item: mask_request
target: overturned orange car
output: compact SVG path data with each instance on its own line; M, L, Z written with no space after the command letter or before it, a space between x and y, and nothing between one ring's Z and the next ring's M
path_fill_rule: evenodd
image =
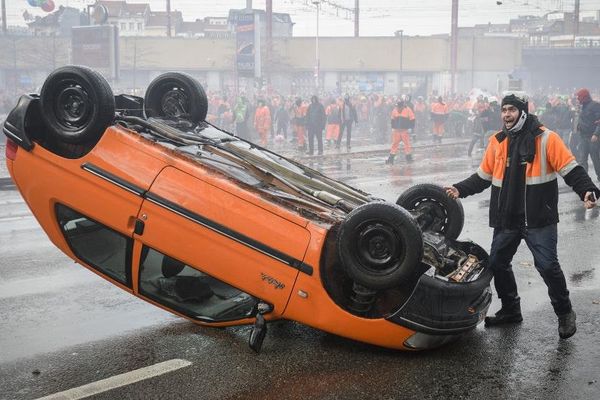
M488 254L475 243L457 240L465 220L461 203L446 196L442 188L428 184L413 186L400 195L396 204L386 202L206 123L207 101L203 88L187 74L169 73L156 77L142 97L115 94L101 75L86 67L68 66L57 69L47 77L39 95L23 95L4 123L8 170L22 196L52 242L68 256L124 290L162 308L202 325L215 326L254 324L248 344L259 352L270 320L287 319L351 339L395 349L414 350L438 347L475 328L484 318L491 300Z

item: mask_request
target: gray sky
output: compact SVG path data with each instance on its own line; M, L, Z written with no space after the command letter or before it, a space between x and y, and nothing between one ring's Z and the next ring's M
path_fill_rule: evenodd
M361 0L360 36L391 36L395 30L403 29L406 35L428 35L438 33L448 33L450 29L451 0ZM482 23L507 23L510 18L515 18L521 15L542 15L553 10L561 10L572 11L575 0L503 0L502 5L497 5L495 0L459 0L459 26L469 26ZM185 21L208 16L225 16L230 8L243 8L246 4L246 0L171 0L171 9L183 11ZM291 13L294 24L294 36L314 36L316 32L316 9L311 0L273 0L274 11ZM351 15L342 9L337 9L327 4L322 4L319 27L321 36L352 36L354 31ZM9 25L25 25L22 15L25 10L32 14L41 16L45 14L41 9L29 6L26 0L6 0ZM600 0L581 0L582 15L592 15L594 10L600 10ZM93 4L95 0L54 0L56 6L63 5L84 9L88 4ZM128 3L149 3L153 11L164 11L166 7L166 0L129 0ZM354 0L327 0L323 3L335 3L347 8L354 8ZM265 0L253 0L254 8L265 8Z

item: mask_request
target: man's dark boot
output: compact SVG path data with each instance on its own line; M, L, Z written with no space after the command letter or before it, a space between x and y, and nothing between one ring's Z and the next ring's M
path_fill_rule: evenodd
M519 323L523 320L520 307L520 304L517 303L516 305L508 306L503 305L499 311L495 313L495 316L487 317L485 319L485 326L494 326L511 323Z
M407 162L413 162L413 158L412 154L406 154L405 157Z
M576 333L576 314L572 309L569 313L562 315L558 316L559 325L558 329L560 338L562 339L566 339L572 336Z
M394 159L395 155L391 154L390 154L388 158L385 162L385 164L392 165L394 163Z

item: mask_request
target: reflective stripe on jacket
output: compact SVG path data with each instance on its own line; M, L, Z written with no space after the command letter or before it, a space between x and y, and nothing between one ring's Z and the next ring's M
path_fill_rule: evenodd
M532 162L527 163L525 181L526 179L525 207L527 226L533 228L558 223L558 191L557 174L562 176L567 184L579 195L582 200L586 192L597 189L583 168L577 164L573 155L562 141L558 134L542 126L536 133L535 140L535 155ZM503 179L509 161L508 156L509 139L503 131L491 137L483 159L476 173L463 181L454 185L459 191L461 197L465 197L482 191L491 185L492 189L490 200L489 215L489 223L491 227L499 227L498 216L499 202Z
M574 167L578 165L573 155L566 146L558 134L544 127L541 127L542 133L535 138L535 142L536 150L534 160L527 165L526 174L526 185L534 185L547 183L557 180L556 172L563 177L571 171ZM483 159L477 171L478 175L483 179L491 181L494 186L501 187L506 167L508 164L508 142L500 133L491 137L489 144Z

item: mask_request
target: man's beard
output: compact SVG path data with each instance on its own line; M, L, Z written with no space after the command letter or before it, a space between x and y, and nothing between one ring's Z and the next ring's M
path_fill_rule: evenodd
M528 114L525 111L521 111L519 117L516 122L510 128L506 127L506 123L505 126L507 131L512 132L516 132L520 131L523 127L527 118Z

